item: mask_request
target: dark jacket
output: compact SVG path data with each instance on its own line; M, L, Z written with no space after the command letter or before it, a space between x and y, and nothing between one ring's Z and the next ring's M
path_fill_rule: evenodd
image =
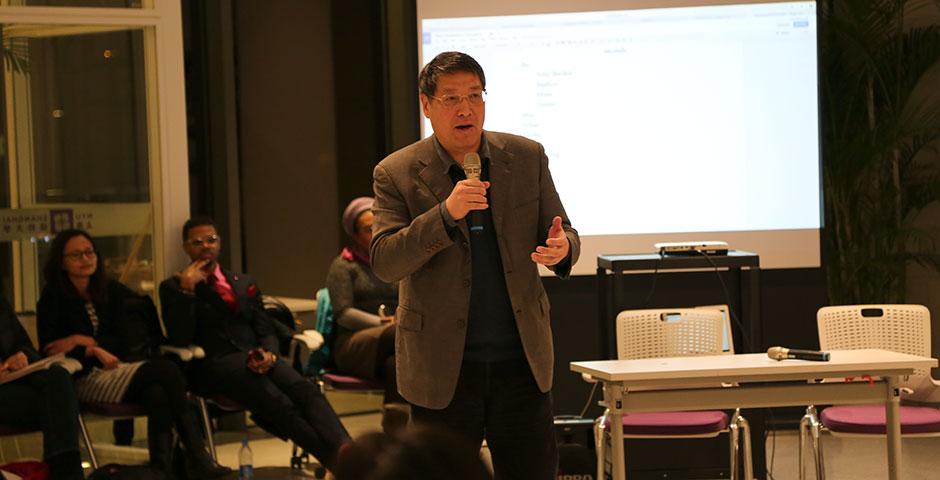
M209 359L237 351L246 351L260 346L274 352L278 352L278 341L272 326L274 320L265 312L260 291L252 277L248 275L234 273L223 269L223 273L234 291L237 301L237 310L230 309L215 290L205 282L198 283L193 294L182 291L178 278L171 277L160 284L160 295L163 317L170 343L177 346L200 345Z
M94 303L99 325L96 335L86 309L84 299L55 285L47 284L42 291L37 307L37 318L40 348L44 348L49 342L75 334L91 336L95 338L99 346L126 362L145 360L155 355L163 339L155 306L149 297L140 295L115 280L109 280L106 289L106 301ZM90 367L99 364L95 358L85 358L85 347L79 346L67 354L83 363L83 371L90 371Z
M19 321L12 307L5 298L0 297L0 362L21 351L25 353L30 364L42 358L35 349L25 330Z

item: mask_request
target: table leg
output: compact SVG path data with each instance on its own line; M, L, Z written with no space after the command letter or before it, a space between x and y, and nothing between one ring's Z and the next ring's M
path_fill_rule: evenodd
M610 442L608 452L608 457L611 463L611 471L613 480L626 480L626 471L623 436L622 410L623 386L617 383L609 383L604 385L604 395L608 408L608 413L607 424L610 437Z
M612 358L609 346L611 336L610 331L611 320L608 317L611 310L611 299L614 295L610 287L611 283L606 268L598 267L596 273L598 309L599 354L601 358Z
M613 272L612 285L608 302L613 308L607 310L606 329L608 342L604 353L606 354L604 358L617 358L617 346L615 325L617 316L627 306L622 298L624 287L624 276L623 271L617 270Z
M902 477L901 472L901 436L899 399L898 377L894 376L886 377L886 420L888 471L888 476L889 480L897 480Z

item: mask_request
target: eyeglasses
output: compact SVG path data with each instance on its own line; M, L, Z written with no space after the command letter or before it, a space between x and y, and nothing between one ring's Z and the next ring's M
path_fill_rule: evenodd
M465 97L471 105L479 106L485 103L486 95L486 91L481 91L479 92L473 92L466 95L459 95L451 94L438 97L434 96L428 96L439 101L440 101L443 106L449 108L453 108L460 104Z
M218 235L209 235L204 238L197 238L185 241L186 244L196 248L202 247L204 245L214 245L219 242L220 238Z
M90 248L85 250L66 253L63 254L64 257L73 260L78 260L84 257L89 259L96 258L97 254L95 250Z

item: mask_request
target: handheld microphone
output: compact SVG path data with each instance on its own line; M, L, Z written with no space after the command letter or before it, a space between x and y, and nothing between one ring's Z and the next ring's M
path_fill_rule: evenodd
M788 359L798 359L812 361L830 361L830 356L829 352L794 349L777 346L768 348L767 353L768 357L778 361Z
M480 180L482 169L482 165L480 157L477 153L472 152L465 155L462 165L463 170L467 179ZM479 234L484 230L483 221L479 211L474 210L468 213L468 223L471 234Z

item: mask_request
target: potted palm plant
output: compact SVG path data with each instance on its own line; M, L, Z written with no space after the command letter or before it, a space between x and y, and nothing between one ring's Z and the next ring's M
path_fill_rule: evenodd
M913 262L940 271L940 257L934 236L914 226L915 215L940 198L940 25L940 0L822 0L819 4L823 158L826 270L831 304L905 302L907 266Z

